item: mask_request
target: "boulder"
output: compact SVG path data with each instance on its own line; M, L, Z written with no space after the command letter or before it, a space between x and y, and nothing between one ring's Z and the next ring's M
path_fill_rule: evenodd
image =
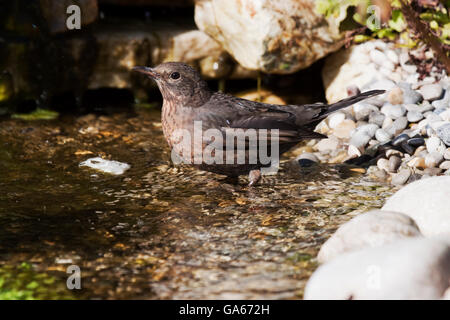
M316 12L316 3L312 0L295 0L277 1L263 0L259 1L243 0L198 0L195 7L195 20L198 27L217 41L243 66L248 69L281 74L292 73L308 66L329 53L337 50L342 46L339 24L345 17L347 5L341 7L341 13L338 17L326 18Z
M420 236L420 232L415 222L409 217L401 213L395 212L374 210L355 217L355 218L340 226L336 232L322 245L318 255L318 260L321 264L327 262L346 252L353 251L368 247L377 247L403 238Z
M428 236L443 234L450 234L450 176L438 176L419 180L411 183L398 191L388 199L382 209L386 211L394 211L403 213L414 219L423 235Z
M427 239L423 237L400 240L383 246L365 249L343 254L330 262L322 265L313 273L305 288L305 299L398 299L402 300L413 299L439 299L443 298L450 282L450 247L449 242L442 239Z

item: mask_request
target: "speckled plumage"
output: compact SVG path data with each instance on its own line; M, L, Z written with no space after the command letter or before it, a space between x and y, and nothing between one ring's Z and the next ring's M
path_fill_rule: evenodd
M261 103L243 99L219 92L214 92L209 89L206 83L194 69L184 63L171 62L161 64L154 68L142 67L136 67L135 70L148 75L155 80L163 96L162 121L163 131L170 148L180 148L179 140L174 137L175 130L185 129L193 135L194 121L202 121L204 130L214 128L223 131L227 128L257 129L279 129L279 149L281 155L304 139L319 139L327 137L313 131L316 125L328 115L333 112L367 98L383 93L383 90L376 90L363 93L343 100L331 105L321 103L302 105L276 105ZM252 170L257 170L262 167L262 163L250 164L203 164L197 165L201 169L231 176L236 176L248 173ZM202 150L206 147L209 141L203 141Z

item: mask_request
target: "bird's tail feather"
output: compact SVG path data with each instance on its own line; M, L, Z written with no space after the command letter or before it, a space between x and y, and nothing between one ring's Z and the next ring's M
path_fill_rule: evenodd
M370 91L364 92L354 96L344 99L333 104L330 104L323 115L325 117L330 114L338 110L354 104L362 100L378 95L385 93L385 90L372 90Z

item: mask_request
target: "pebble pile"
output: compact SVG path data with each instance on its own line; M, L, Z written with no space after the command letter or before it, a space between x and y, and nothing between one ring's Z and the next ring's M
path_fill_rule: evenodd
M375 179L388 180L394 184L400 185L417 180L425 176L450 175L450 78L444 73L438 73L435 68L421 81L416 66L411 63L407 49L397 48L393 44L380 41L373 41L362 44L349 58L357 61L367 59L367 69L373 73L370 81L365 73L364 76L367 82L347 87L347 91L350 95L368 90L379 89L387 90L385 94L361 102L331 115L317 127L316 131L328 135L329 138L318 141L312 141L304 148L298 160L305 159L331 163L347 162L368 167L368 174ZM431 57L429 52L425 52L425 57Z

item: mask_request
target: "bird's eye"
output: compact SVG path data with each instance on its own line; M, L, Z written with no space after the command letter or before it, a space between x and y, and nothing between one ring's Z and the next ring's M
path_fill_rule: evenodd
M175 80L180 78L180 73L178 72L174 72L170 74L170 78Z

